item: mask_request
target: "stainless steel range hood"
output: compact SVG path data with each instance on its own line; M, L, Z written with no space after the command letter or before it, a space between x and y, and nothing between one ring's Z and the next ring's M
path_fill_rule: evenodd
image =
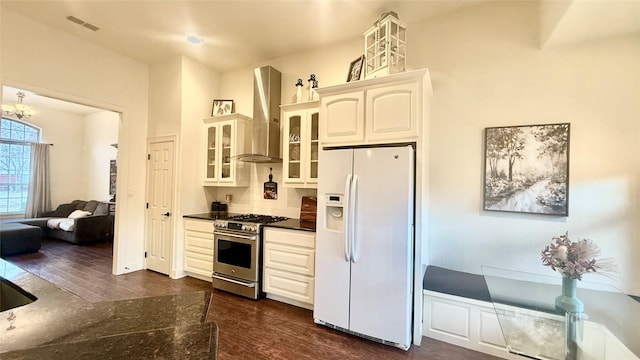
M270 66L266 66L254 69L254 83L253 94L254 98L253 115L252 154L242 154L237 156L240 161L261 163L268 162L281 162L280 153L280 108L279 108L281 97L281 73L277 70Z

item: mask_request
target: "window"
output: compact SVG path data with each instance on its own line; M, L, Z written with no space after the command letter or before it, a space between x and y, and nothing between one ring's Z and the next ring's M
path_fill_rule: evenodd
M6 118L2 118L0 122L0 215L4 214L25 213L28 192L30 172L30 152L31 148L30 144L39 140L40 130L23 122Z

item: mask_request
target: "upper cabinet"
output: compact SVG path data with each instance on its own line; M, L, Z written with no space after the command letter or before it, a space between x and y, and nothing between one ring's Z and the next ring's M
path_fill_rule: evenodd
M248 186L249 180L248 165L237 160L234 156L245 153L250 152L251 142L251 118L245 116L240 114L231 114L227 115L219 116L204 119L206 139L206 161L204 186Z
M397 142L414 142L420 136L427 111L427 98L431 93L431 85L428 70L423 69L395 74L377 78L352 82L340 85L318 89L320 96L320 142L322 146L364 145Z
M284 186L302 188L317 188L318 168L319 126L320 113L319 115L318 101L307 102L281 106L283 123L283 180Z

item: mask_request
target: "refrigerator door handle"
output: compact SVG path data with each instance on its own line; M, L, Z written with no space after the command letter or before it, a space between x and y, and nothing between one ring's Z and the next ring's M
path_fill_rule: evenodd
M344 198L345 200L343 205L344 227L344 249L345 261L349 262L351 257L350 250L350 222L351 220L349 212L350 200L350 193L352 178L352 174L348 174L345 183Z
M351 262L356 263L359 258L359 250L358 243L359 243L356 232L357 210L357 190L358 176L354 175L351 183L350 194L350 199L349 201L351 222L350 229L351 255Z

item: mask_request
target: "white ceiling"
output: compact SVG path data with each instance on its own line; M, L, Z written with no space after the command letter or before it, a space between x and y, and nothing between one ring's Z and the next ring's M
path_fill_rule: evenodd
M394 10L402 21L410 22L434 16L466 6L478 4L480 0L401 1L397 0L239 0L179 1L171 0L111 1L81 1L57 0L45 1L1 0L2 6L127 56L149 64L164 60L171 56L184 54L221 71L247 66L267 60L329 44L359 37L385 12ZM67 20L69 14L101 28L95 32ZM197 46L189 45L184 38L189 34L196 34L204 39L204 44Z
M395 11L401 20L409 23L488 2L484 0L218 0L140 0L136 1L98 0L0 0L0 6L72 34L103 47L148 64L165 60L174 56L185 55L221 71L249 66L275 58L329 44L360 37L385 11ZM612 35L640 32L640 0L540 0L541 47L558 45ZM67 20L69 14L101 28L95 32ZM184 38L189 34L197 34L205 40L200 46L189 45ZM4 102L15 102L15 90L3 91ZM38 102L35 94L27 94L26 104ZM90 110L78 109L79 113Z

